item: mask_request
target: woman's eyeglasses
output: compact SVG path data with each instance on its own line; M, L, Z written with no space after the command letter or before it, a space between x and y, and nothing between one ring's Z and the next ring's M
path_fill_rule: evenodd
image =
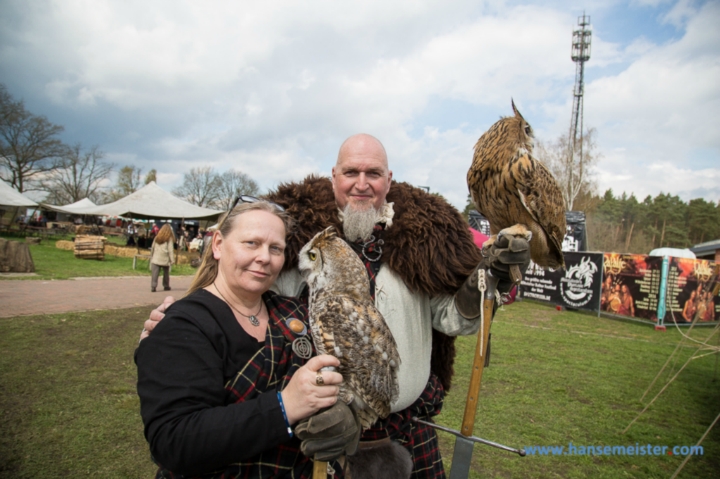
M254 203L260 201L265 201L270 204L277 208L279 211L284 212L285 210L283 207L275 203L264 200L253 196L244 195L237 196L230 209L231 212L240 201L244 203Z

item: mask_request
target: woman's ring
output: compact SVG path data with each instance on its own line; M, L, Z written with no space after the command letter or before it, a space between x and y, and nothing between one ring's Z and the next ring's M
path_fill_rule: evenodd
M321 374L317 374L316 379L316 385L320 386L324 385L324 380Z

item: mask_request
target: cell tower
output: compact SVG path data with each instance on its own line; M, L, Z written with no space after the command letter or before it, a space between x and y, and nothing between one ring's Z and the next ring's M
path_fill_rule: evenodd
M571 57L572 61L576 63L576 72L575 83L573 93L573 106L570 131L569 146L569 161L573 163L578 152L580 181L582 180L583 170L582 156L583 116L584 74L584 63L590 59L590 52L592 31L590 29L590 16L583 15L578 18L578 24L579 28L573 31L572 42ZM569 168L569 192L576 189L574 174L574 169L571 163L571 168ZM574 197L569 198L571 204ZM572 205L568 203L567 207L570 208ZM578 136L581 138L578 143Z

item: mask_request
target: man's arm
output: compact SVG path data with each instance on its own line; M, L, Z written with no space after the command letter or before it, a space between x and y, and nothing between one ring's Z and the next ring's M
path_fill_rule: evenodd
M140 341L148 337L150 333L165 316L165 312L170 305L175 302L174 296L168 296L164 299L163 303L153 310L150 314L149 319L145 321L143 329L140 336Z

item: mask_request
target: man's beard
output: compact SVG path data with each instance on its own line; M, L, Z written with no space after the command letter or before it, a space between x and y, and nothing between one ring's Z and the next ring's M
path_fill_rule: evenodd
M364 210L358 209L354 209L349 202L343 210L343 230L345 237L348 241L354 242L360 240L367 241L373 233L374 227L379 218L379 214L372 205Z

